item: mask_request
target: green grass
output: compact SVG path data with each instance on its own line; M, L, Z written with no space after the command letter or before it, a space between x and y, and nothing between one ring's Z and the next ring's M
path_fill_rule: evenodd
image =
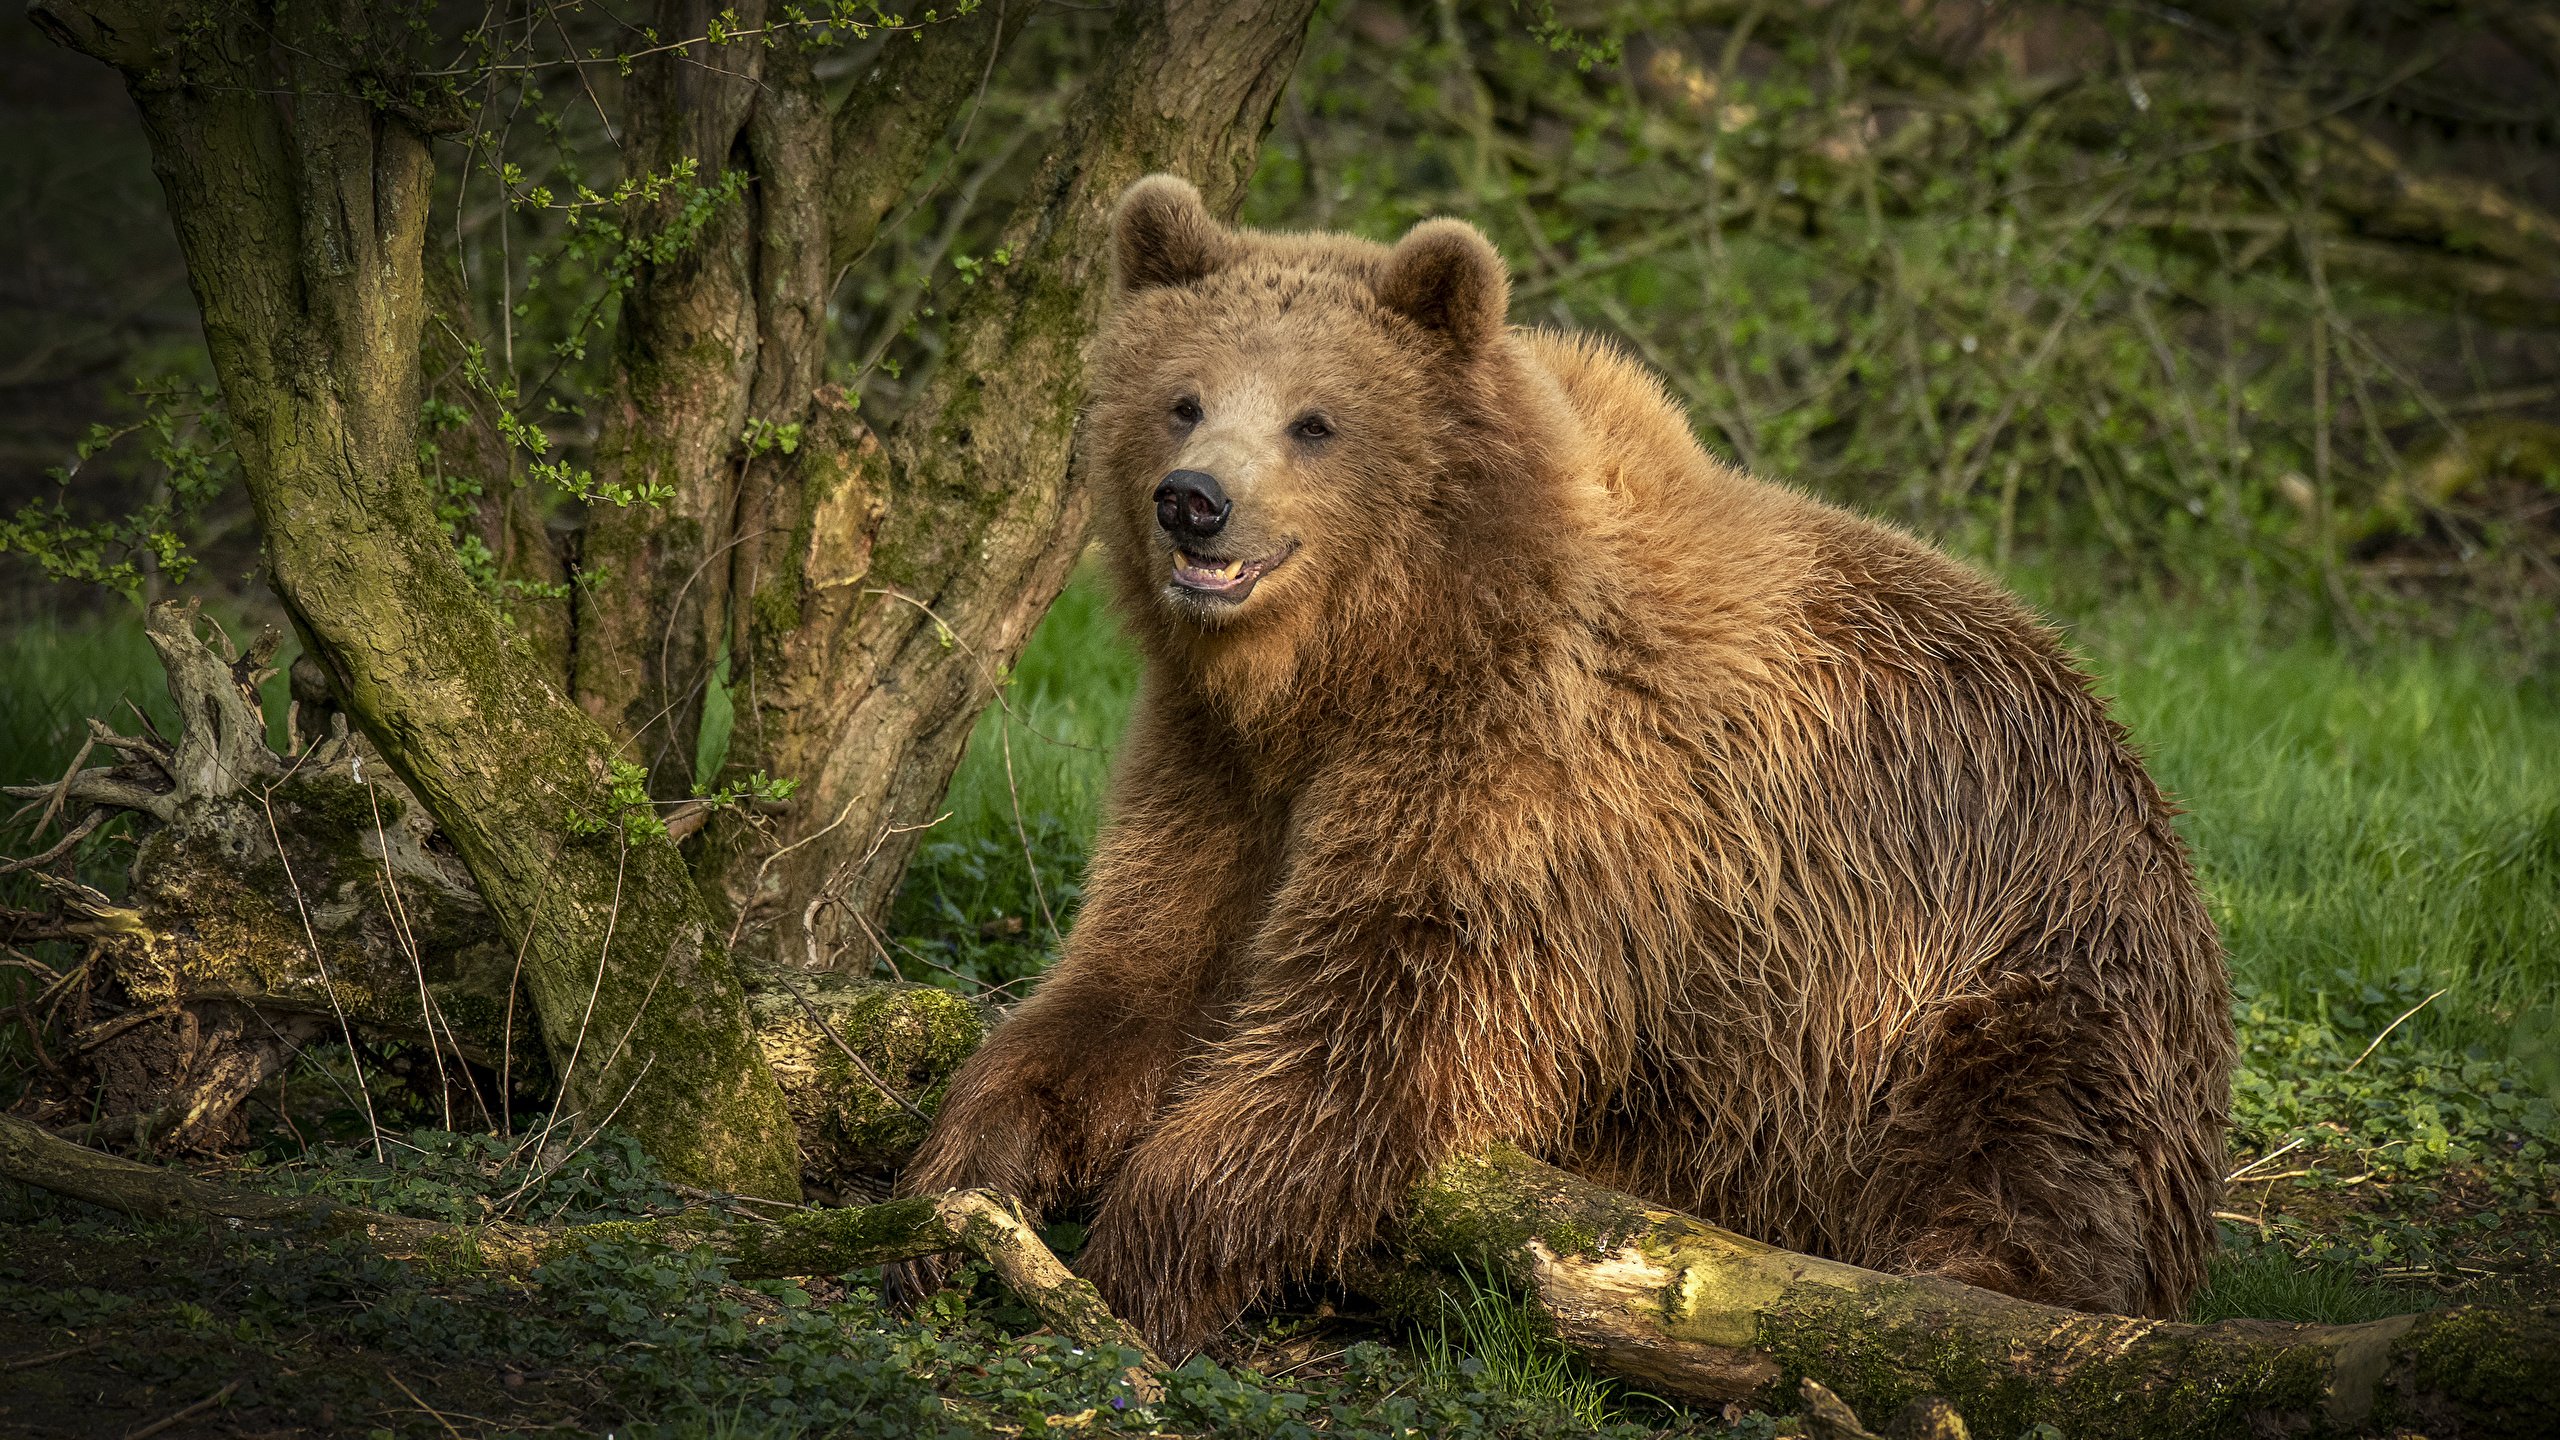
M1037 974L1056 954L1051 920L1063 931L1081 894L1080 878L1108 785L1109 763L1135 696L1139 666L1109 613L1100 577L1088 568L1065 590L1017 661L1001 707L991 707L980 720L946 797L941 819L924 837L890 924L909 952L946 974L977 984L1004 985ZM931 976L901 962L914 979Z
M1435 1322L1417 1333L1415 1351L1423 1374L1445 1390L1486 1390L1509 1396L1595 1429L1619 1417L1621 1387L1597 1374L1559 1342L1544 1314L1522 1299L1462 1268L1459 1275L1465 1297L1450 1297Z
M2395 1032L2395 1042L2538 1052L2560 984L2560 703L2547 684L2519 684L2484 656L2412 642L2355 651L2327 641L2276 638L2215 616L2151 612L2112 617L2075 637L2089 650L2159 781L2191 811L2183 820L2241 986L2297 1017L2330 1019L2352 1033L2366 1030L2369 1010L2408 991L2446 993Z
M2368 1282L2342 1267L2307 1264L2278 1248L2260 1247L2217 1255L2211 1263L2207 1288L2191 1308L2188 1319L2205 1323L2238 1318L2318 1324L2356 1323L2426 1309L2434 1298Z
M130 699L163 727L175 720L163 673L134 616L120 611L111 618L66 625L47 621L0 627L0 781L19 784L57 779L85 735L86 718L94 715L130 730L133 716L122 703Z
M2160 780L2190 812L2183 819L2243 991L2297 1017L2329 1019L2351 1033L2369 1033L2370 1010L2419 985L2448 992L2395 1032L2394 1041L2542 1054L2560 973L2560 699L2548 686L2516 684L2490 658L2410 641L2361 647L2239 624L2212 612L2151 608L2113 615L2075 631ZM1039 926L1000 752L1005 719L991 711L954 780L950 813L921 854L901 918L968 952L967 937L1012 915ZM1109 746L1134 692L1135 665L1088 574L1080 576L1025 651L1013 707L1041 728L1085 746ZM1108 773L1103 754L1045 744L1014 723L1012 746L1020 804L1054 909L1080 864ZM1037 959L1021 955L987 962L1008 977Z

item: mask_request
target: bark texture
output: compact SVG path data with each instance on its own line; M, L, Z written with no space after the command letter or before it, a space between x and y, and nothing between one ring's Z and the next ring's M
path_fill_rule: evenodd
M797 778L804 786L773 838L731 846L720 860L725 897L744 914L753 953L793 965L867 964L905 864L993 687L1066 579L1085 532L1088 502L1067 469L1084 387L1083 351L1105 301L1108 210L1121 189L1152 169L1188 174L1223 213L1239 204L1274 107L1304 39L1309 0L1263 0L1242 6L1176 1L1123 7L1106 51L1112 58L1076 101L998 242L1009 263L989 265L954 313L942 365L889 431L875 436L840 389L810 386L818 367L804 357L819 253L840 263L858 252L927 158L918 119L961 107L1026 6L988 4L965 25L931 33L906 66L874 70L827 128L801 103L772 104L750 119L746 142L776 172L835 145L832 213L809 214L810 189L775 194L765 205L760 294L756 418L804 425L796 453L753 457L740 465L729 607L736 717L729 767Z
M418 476L424 233L431 166L424 115L348 82L399 55L397 20L355 5L252 11L65 1L36 5L35 19L60 41L118 67L140 109L190 272L270 560L272 583L350 714L438 819L524 958L524 979L569 1106L593 1124L610 1116L640 1136L674 1172L729 1191L796 1194L791 1121L753 1039L743 992L674 843L620 830L606 765L612 740L553 685L535 651L470 582ZM609 833L575 834L580 816Z
M1691 1401L1742 1401L1775 1408L1813 1379L1865 1414L1890 1413L1928 1395L1943 1398L1982 1434L2017 1434L2042 1421L2076 1437L2422 1434L2476 1437L2538 1435L2560 1401L2560 1306L2464 1307L2343 1327L2232 1321L2203 1326L2055 1309L1933 1276L1896 1277L1782 1250L1578 1179L1514 1151L1502 1149L1444 1167L1414 1192L1398 1243L1422 1265L1487 1267L1531 1296L1564 1342L1604 1371Z

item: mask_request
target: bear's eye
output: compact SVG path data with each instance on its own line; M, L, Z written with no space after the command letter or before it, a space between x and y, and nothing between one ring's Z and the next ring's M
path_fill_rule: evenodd
M1291 433L1298 438L1311 441L1323 440L1336 434L1334 429L1324 417L1312 414L1300 418L1291 426Z
M1203 411L1196 398L1185 396L1175 401L1171 409L1172 416L1178 423L1188 426L1197 424L1203 417Z

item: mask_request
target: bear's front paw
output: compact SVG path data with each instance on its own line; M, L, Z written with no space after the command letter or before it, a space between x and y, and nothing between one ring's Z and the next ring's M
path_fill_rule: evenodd
M1106 1203L1074 1268L1093 1282L1115 1314L1130 1322L1163 1358L1179 1362L1234 1321L1267 1287L1271 1274L1269 1237L1245 1215L1198 1205L1194 1186L1159 1187L1125 1183L1138 1177L1124 1173L1123 1183Z

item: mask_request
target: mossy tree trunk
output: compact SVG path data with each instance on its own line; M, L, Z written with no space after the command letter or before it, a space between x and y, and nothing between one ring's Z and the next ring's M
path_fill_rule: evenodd
M509 577L575 581L569 602L498 607L464 568L420 469L424 386L455 369L469 333L467 295L429 251L435 133L463 125L454 90L410 58L407 21L367 6L130 0L37 0L30 11L49 35L120 70L141 113L186 257L279 595L340 704L459 851L522 975L567 1110L633 1130L676 1174L729 1191L789 1194L797 1185L792 1122L761 1050L729 942L826 966L887 906L919 820L947 783L975 713L1068 573L1085 512L1065 472L1085 341L1101 303L1104 212L1117 188L1154 167L1186 171L1232 206L1300 45L1313 2L1131 4L1117 17L1112 66L1082 92L1002 234L1009 254L951 320L949 363L882 442L822 375L831 288L917 184L941 138L1036 6L989 3L887 46L840 100L828 97L794 18L775 7L664 0L645 28L663 40L635 59L619 143L631 177L690 172L742 197L689 219L645 194L622 219L635 237L698 223L684 243L653 247L620 306L616 377L595 455L599 487L664 487L663 506L597 507L568 570L535 523L484 415L436 463L489 467L482 531ZM803 782L776 824L726 826L696 863L615 789L613 764L638 760L663 799L691 780L705 685L721 653L739 668L733 765ZM798 437L789 449L749 441L750 426ZM760 43L713 45L719 30L767 33Z
M372 82L405 39L394 20L357 5L277 8L62 2L32 12L54 37L120 69L141 112L184 253L265 541L272 584L342 703L439 821L524 957L524 976L568 1106L592 1125L610 1116L642 1138L675 1172L742 1193L797 1194L793 1131L748 1023L745 995L674 843L620 826L607 768L612 739L553 686L533 650L471 583L419 477L418 458L425 235L432 171L426 116L398 103L398 77ZM577 834L580 816L604 833Z

